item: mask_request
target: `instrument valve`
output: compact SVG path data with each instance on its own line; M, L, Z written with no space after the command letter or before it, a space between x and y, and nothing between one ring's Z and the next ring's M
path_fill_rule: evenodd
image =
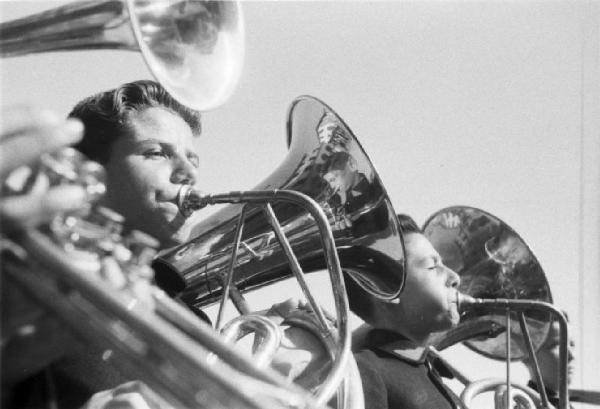
M157 253L157 249L160 244L155 238L145 233L138 230L132 230L130 234L125 238L125 242L132 254L131 263L136 266L140 267L144 266L148 268L155 257Z

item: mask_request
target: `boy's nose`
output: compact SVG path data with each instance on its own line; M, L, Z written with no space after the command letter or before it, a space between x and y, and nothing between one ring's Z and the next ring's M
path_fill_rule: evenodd
M171 175L171 182L175 184L184 184L195 185L197 177L196 172L196 168L190 163L184 159L177 159L173 166L173 171Z
M449 287L456 288L459 286L461 280L459 275L453 270L445 266L443 267L446 269L447 275L447 284Z

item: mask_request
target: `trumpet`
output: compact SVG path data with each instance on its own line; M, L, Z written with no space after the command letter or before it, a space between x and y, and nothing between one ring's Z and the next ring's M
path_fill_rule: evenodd
M231 1L174 0L113 0L109 1L80 1L23 18L0 24L0 56L11 57L50 51L65 51L89 49L117 49L141 52L148 69L176 100L194 109L205 110L216 108L227 100L233 92L241 74L244 57L244 25L240 3Z

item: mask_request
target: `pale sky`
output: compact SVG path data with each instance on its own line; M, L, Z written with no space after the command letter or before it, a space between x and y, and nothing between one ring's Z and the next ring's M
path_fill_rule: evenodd
M373 162L397 211L411 215L421 224L436 210L453 205L468 205L484 209L509 223L530 245L544 268L556 303L569 312L577 345L575 387L600 390L600 384L591 365L600 360L594 344L600 335L600 289L598 253L600 242L597 226L600 204L598 172L598 137L600 126L593 117L599 110L598 83L600 39L597 26L600 2L493 2L330 2L243 2L246 29L246 60L240 83L232 98L222 107L204 115L204 133L198 144L205 178L198 183L203 190L213 192L252 188L278 165L286 153L285 134L286 112L292 100L302 94L314 95L329 104L353 130ZM120 50L47 54L2 60L2 106L28 102L66 114L80 98L128 81L151 77L139 54ZM449 354L466 373L475 376L489 369L491 376L503 376L503 368L459 347ZM2 2L2 21L50 8L54 2ZM517 376L525 377L521 369L516 367ZM268 303L263 295L251 295Z

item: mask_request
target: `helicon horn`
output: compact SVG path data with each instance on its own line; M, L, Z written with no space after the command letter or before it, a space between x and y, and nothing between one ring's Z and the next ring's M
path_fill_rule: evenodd
M5 57L20 56L33 53L90 49L121 49L141 52L148 67L157 80L181 103L195 109L206 110L219 106L231 95L241 74L244 57L244 27L240 3L232 1L167 0L113 0L109 1L80 1L12 21L0 23L0 56Z

